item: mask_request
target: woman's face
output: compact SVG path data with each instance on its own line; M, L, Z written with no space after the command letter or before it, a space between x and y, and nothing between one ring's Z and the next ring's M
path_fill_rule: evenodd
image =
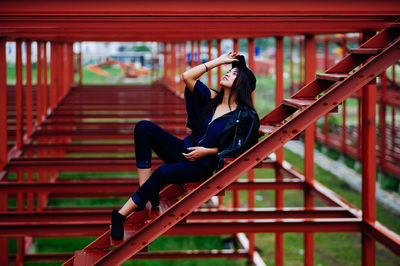
M234 69L229 70L224 76L221 80L220 82L220 86L226 88L231 88L236 77L238 72L237 68L232 68Z

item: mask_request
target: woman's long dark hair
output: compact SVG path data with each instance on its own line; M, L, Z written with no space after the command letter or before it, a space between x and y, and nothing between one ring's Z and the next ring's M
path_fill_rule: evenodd
M236 93L237 95L236 101L238 105L243 105L248 107L254 110L254 105L252 99L252 91L249 79L245 72L241 68L237 68L237 75L232 85L229 96L228 103L230 109L231 109L230 104L231 99ZM224 88L221 88L220 92L212 99L210 101L204 108L197 123L192 131L191 137L193 144L199 135L201 130L202 125L207 116L212 112L214 112L217 106L222 103L224 96Z

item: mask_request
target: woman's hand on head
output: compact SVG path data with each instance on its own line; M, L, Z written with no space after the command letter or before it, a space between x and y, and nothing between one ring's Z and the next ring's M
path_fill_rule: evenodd
M231 63L235 61L237 61L239 60L234 58L239 54L236 52L232 52L231 50L231 52L221 55L218 59L220 62L220 64L227 64Z
M218 150L216 149L218 148L207 148L199 146L195 146L197 147L190 147L187 149L191 152L187 153L182 153L185 158L189 161L193 162L201 158L209 155L216 154Z

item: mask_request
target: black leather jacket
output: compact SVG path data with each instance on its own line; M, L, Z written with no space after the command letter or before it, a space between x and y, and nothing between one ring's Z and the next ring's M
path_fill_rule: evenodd
M226 124L224 129L218 142L218 151L219 160L218 165L216 170L218 171L223 167L225 158L231 158L236 157L240 155L258 142L259 134L259 118L257 114L254 110L249 107L243 105L239 105Z

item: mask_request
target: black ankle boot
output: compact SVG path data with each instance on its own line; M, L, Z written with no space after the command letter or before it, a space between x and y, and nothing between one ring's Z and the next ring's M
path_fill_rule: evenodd
M113 210L112 212L112 216L111 221L112 225L110 233L112 239L115 240L122 240L124 235L124 229L123 225L126 219L126 217L120 214L117 210Z
M160 205L159 196L158 192L156 196L155 196L150 200L152 207L156 207Z

